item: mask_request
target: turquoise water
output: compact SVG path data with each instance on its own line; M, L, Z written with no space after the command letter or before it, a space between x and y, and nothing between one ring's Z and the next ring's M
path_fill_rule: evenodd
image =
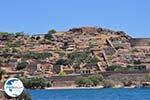
M110 88L108 89L75 89L59 90L29 90L29 93L31 93L33 100L150 100L150 89L137 89L139 88L133 89L116 89Z

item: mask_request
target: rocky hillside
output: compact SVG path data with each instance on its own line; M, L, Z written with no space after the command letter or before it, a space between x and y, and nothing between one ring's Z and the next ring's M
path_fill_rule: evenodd
M113 31L108 29L92 27L81 27L79 28L73 28L65 32L57 32L54 30L49 30L47 34L27 36L22 32L12 33L4 32L0 32L0 64L2 68L8 71L24 70L26 73L35 74L43 74L47 75L60 74L71 74L78 73L82 74L87 73L93 73L101 71L132 70L136 70L141 68L134 64L145 64L141 66L143 69L147 68L147 64L149 67L149 47L145 51L145 47L141 49L132 46L130 41L134 39L122 31ZM145 58L146 60L148 62L145 62ZM142 67L146 65L146 67Z

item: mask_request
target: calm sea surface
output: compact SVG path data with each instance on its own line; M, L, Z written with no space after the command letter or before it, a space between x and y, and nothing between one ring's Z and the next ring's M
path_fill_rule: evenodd
M139 88L133 89L116 89L111 88L107 89L74 89L58 90L29 90L29 92L32 96L33 100L150 100L150 88L148 89L137 89Z

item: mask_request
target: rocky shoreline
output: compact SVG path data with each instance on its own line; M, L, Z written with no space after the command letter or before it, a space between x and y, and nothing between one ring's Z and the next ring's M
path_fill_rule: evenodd
M101 86L96 86L98 87L54 87L44 89L46 90L58 90L71 89L103 89L105 87ZM116 87L110 87L113 88L136 88L136 86L132 86L126 87L114 86Z

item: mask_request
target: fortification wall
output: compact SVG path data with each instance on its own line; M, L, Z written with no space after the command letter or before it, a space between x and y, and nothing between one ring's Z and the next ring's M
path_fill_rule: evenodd
M139 79L143 77L145 75L150 73L149 71L146 71L142 72L101 72L98 74L102 74L105 79L111 79L115 81L116 80L118 80L124 78L128 78ZM75 85L74 83L77 77L82 76L80 75L72 75L68 76L53 76L48 79L51 81L53 81L53 86L55 87L59 87L70 86ZM83 74L85 75L81 75L84 76L88 76L93 74Z
M130 40L131 44L132 47L139 46L150 46L150 38L133 38Z

